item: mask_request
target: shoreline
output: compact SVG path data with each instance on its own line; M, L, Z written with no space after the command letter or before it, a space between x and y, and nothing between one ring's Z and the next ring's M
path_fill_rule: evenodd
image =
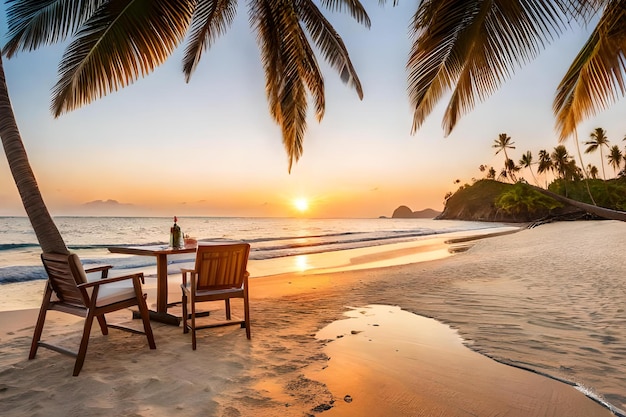
M423 262L448 257L455 253L454 244L461 241L473 241L483 238L518 232L523 229L516 226L505 226L493 229L484 229L428 235L408 241L396 243L385 243L357 248L319 252L258 260L249 260L248 269L251 280L277 275L295 273L326 273L375 268ZM40 307L45 279L0 284L0 312L36 308ZM146 279L145 288L147 292L156 291L156 264L151 266L123 269L111 269L111 275L122 275L143 272ZM184 268L194 268L193 261L192 262L169 264L168 271L169 292L178 294L179 269ZM102 264L108 263L104 257ZM151 299L156 299L153 293Z
M469 351L494 364L502 360L501 349L508 350L508 339L497 350L483 340L485 331L494 331L492 337L507 339L512 325L509 315L495 317L490 329L483 329L484 323L477 319L482 311L491 311L496 290L507 290L504 277L519 267L519 255L495 273L488 271L497 257L495 251L510 257L522 242L543 240L554 233L542 228L555 229L562 238L591 228L593 222L585 225L561 224L554 227L547 225L512 235L480 240L469 250L450 257L416 264L388 265L374 269L355 269L332 273L323 268L251 279L251 307L253 311L252 341L248 345L238 329L199 332L199 351L216 356L219 363L217 375L200 374L211 381L210 397L216 408L187 408L175 401L167 410L173 412L175 403L182 407L182 415L193 415L200 411L208 415L299 415L324 404L332 406L324 413L358 416L356 409L361 406L365 392L375 393L379 382L376 378L361 381L363 395L355 395L351 403L343 401L343 394L332 388L333 382L323 383L306 376L305 367L332 367L335 353L325 360L325 349L365 333L359 333L323 343L312 336L325 326L342 319L348 305L362 309L373 304L402 307L403 311L437 319L443 328L458 331ZM127 383L124 369L147 367L147 371L139 371L139 381L129 381L132 386L151 383L158 387L172 384L174 392L181 381L193 382L195 378L184 370L177 380L166 377L151 360L174 373L179 371L162 356L164 350L183 360L196 360L187 340L179 329L153 324L157 341L157 354L145 350L144 342L117 333L104 339L93 333L85 368L90 370L78 378L89 384L115 372ZM14 376L18 381L0 394L0 398L6 398L7 392L29 391L29 385L42 376L42 368L53 366L57 378L76 385L68 375L70 360L55 353L38 354L37 360L27 361L24 356L35 321L12 328L10 338L6 338L6 325L0 326L1 351L10 353L0 364L4 374ZM498 388L484 385L476 394L476 406L493 411L496 406L488 401ZM76 326L61 319L51 325L53 332L75 338ZM561 388L576 398L579 394L605 411L609 411L571 386L540 376L564 387L556 388L560 396ZM159 415L139 397L138 404L123 400L124 407L147 406L151 411L134 411L139 415ZM253 392L244 396L237 387L220 385L225 379L240 381ZM381 260L371 255L358 257L355 265L372 265ZM116 346L115 354L101 363L96 360L112 343ZM515 351L510 364L519 367L525 354ZM388 404L390 410L405 400L398 398L387 398L381 404ZM475 301L477 287L484 291L489 303ZM355 375L363 371L363 365L355 363L350 371ZM471 369L477 363L472 358L461 369ZM455 380L451 370L437 370L441 372ZM472 305L476 312L468 314L466 305ZM121 355L135 359L130 365ZM235 364L234 369L225 365L228 360ZM518 290L514 282L509 282L514 292ZM549 405L538 399L538 407ZM554 412L554 416L576 416ZM520 392L531 393L523 385ZM611 223L621 231L624 226ZM601 234L608 230L603 223ZM503 372L509 377L513 374L508 370ZM430 388L438 386L431 380Z

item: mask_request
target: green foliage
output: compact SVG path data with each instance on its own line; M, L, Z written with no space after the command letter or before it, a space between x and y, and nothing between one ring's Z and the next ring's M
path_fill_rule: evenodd
M598 206L622 211L626 210L626 178L620 177L620 178L604 181L600 179L589 179L588 182L590 190L595 202ZM584 181L566 181L561 179L557 179L550 184L548 189L553 192L565 196L572 199L590 204L593 204L587 192L586 186Z
M507 190L502 192L496 199L495 204L496 207L510 213L525 215L530 215L552 210L556 208L562 207L562 204L551 198L533 189L524 183L518 182Z

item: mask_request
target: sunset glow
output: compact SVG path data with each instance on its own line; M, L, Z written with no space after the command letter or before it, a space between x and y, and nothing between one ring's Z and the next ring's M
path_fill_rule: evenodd
M554 133L553 92L587 34L582 33L562 37L472 111L463 116L455 130L446 136L440 122L446 106L437 106L416 134L411 134L413 111L407 99L406 59L413 42L406 34L415 10L414 2L402 2L395 7L369 7L372 30L355 30L349 15L339 17L332 23L343 38L363 83L363 100L330 68L323 67L326 105L323 121L308 116L302 155L290 169L280 128L269 113L263 66L245 12L239 12L228 33L217 41L188 84L181 73L180 54L172 57L149 76L84 107L54 119L50 112L50 93L58 77L58 66L67 45L58 44L3 62L20 133L47 206L53 216L155 216L258 217L367 218L390 217L401 204L415 211L425 209L443 210L445 194L486 175L477 168L484 164L500 172L503 162L502 154L495 154L492 144L500 133L507 133L518 147L508 156L516 162L525 151L551 150L560 143ZM579 125L580 140L586 139L595 127L603 127L612 143L622 143L625 99ZM0 216L26 216L23 205L5 157L0 157ZM607 164L598 152L584 155L584 166ZM532 181L531 173L526 167L518 176ZM553 177L548 173L537 180L543 185ZM577 148L571 140L565 145L571 153ZM0 13L6 14L5 2L0 2Z
M308 201L304 198L299 198L295 200L294 201L294 207L300 212L305 212L308 210L309 206Z

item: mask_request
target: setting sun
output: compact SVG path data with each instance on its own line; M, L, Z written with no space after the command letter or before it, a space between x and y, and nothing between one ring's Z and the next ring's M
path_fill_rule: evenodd
M298 211L303 212L307 211L309 207L308 201L305 199L303 198L299 198L294 200L294 206Z

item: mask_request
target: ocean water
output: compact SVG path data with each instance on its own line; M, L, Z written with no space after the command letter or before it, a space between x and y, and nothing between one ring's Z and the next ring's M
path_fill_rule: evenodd
M507 226L500 223L492 223L423 219L392 219L386 218L364 219L247 218L225 217L182 217L177 220L183 232L201 241L245 241L251 244L250 259L258 260L371 246L415 240L442 233L470 231ZM55 222L69 249L78 254L85 265L106 263L113 265L118 270L155 266L155 257L131 256L112 254L106 248L112 246L167 245L173 219L161 217L56 217ZM27 217L0 217L0 284L43 279L47 278L39 257L41 250ZM174 257L170 262L188 262L194 255Z

